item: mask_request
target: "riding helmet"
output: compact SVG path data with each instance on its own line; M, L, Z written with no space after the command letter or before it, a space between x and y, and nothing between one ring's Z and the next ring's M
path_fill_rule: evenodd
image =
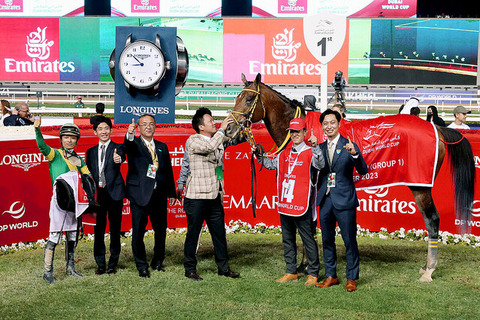
M72 123L67 123L63 125L62 126L59 133L60 138L63 136L75 136L78 138L80 138L80 130L78 126Z

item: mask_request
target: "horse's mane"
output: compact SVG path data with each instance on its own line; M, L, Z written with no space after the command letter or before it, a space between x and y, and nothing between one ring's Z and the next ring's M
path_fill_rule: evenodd
M292 108L295 109L298 107L300 107L303 113L304 111L305 113L305 107L302 103L295 99L292 100L287 97L283 94L276 90L270 86L262 82L260 82L275 93L286 103ZM246 86L245 84L246 87L252 84L254 82L252 81L247 81Z

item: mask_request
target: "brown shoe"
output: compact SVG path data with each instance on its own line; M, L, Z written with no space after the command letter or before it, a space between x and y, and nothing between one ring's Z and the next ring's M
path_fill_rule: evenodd
M292 281L298 281L298 275L296 274L285 273L281 278L274 280L279 283L284 283Z
M347 280L346 289L348 292L352 292L356 291L356 284L355 280Z
M305 286L309 286L314 285L317 283L318 279L317 277L310 275L309 276L308 274L307 279L305 283Z
M326 288L334 285L338 285L339 284L339 280L338 277L334 278L330 276L326 278L327 279L320 283L316 283L315 286L317 287Z

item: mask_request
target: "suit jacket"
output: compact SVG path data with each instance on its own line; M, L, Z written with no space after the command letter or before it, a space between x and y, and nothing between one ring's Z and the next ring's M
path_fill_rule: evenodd
M123 162L125 159L125 155L123 150L123 146L112 141L110 141L105 153L105 161L104 168L106 184L106 188L111 198L116 201L122 200L125 196L125 184L120 169L122 164L116 164L113 160L114 149L117 149L117 153L121 156ZM99 156L98 152L99 144L87 150L86 155L86 163L95 181L97 188L98 188L100 174L99 169L98 156Z
M169 151L166 144L154 139L155 146L155 150L159 164L157 170L155 179L147 177L148 166L153 163L150 152L145 144L140 137L134 137L134 141L129 141L125 136L124 146L128 159L128 171L126 181L127 196L129 200L141 206L146 206L149 202L152 196L154 189L168 197L176 197L175 184L171 162Z
M327 180L328 176L331 171L336 173L336 184L334 188L330 188L330 195L333 205L336 209L343 210L352 209L358 207L359 204L353 180L353 169L356 168L357 172L362 175L366 174L368 172L368 168L358 147L354 142L354 144L359 156L355 159L344 147L349 141L341 135L336 146L334 156L332 162L332 170L330 170L330 165L328 159L328 140L320 144L321 149L325 158L325 166L320 172L320 177L319 181L320 185L317 197L317 206L319 205L325 196L327 189Z
M226 139L223 130L219 130L209 140L199 134L195 134L189 137L186 143L186 149L188 153L190 169L190 175L187 180L185 197L192 199L216 199L219 193L223 193L224 188L223 183L223 179L217 181L216 167L223 167L224 141Z
M4 119L3 120L4 126L26 126L33 125L33 122L27 119L22 119L20 116L16 115L12 115Z

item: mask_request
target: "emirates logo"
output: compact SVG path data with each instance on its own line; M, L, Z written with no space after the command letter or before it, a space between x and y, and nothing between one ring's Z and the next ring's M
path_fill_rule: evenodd
M272 55L275 59L280 60L287 62L291 62L295 60L297 56L297 49L301 48L301 43L293 41L293 32L295 29L293 28L289 30L285 28L283 32L276 35L273 39L272 51Z
M27 37L26 48L26 52L29 57L33 58L37 58L41 60L47 60L50 56L50 49L53 45L55 41L49 41L46 37L46 31L47 27L41 28L37 27L36 31L30 32Z

